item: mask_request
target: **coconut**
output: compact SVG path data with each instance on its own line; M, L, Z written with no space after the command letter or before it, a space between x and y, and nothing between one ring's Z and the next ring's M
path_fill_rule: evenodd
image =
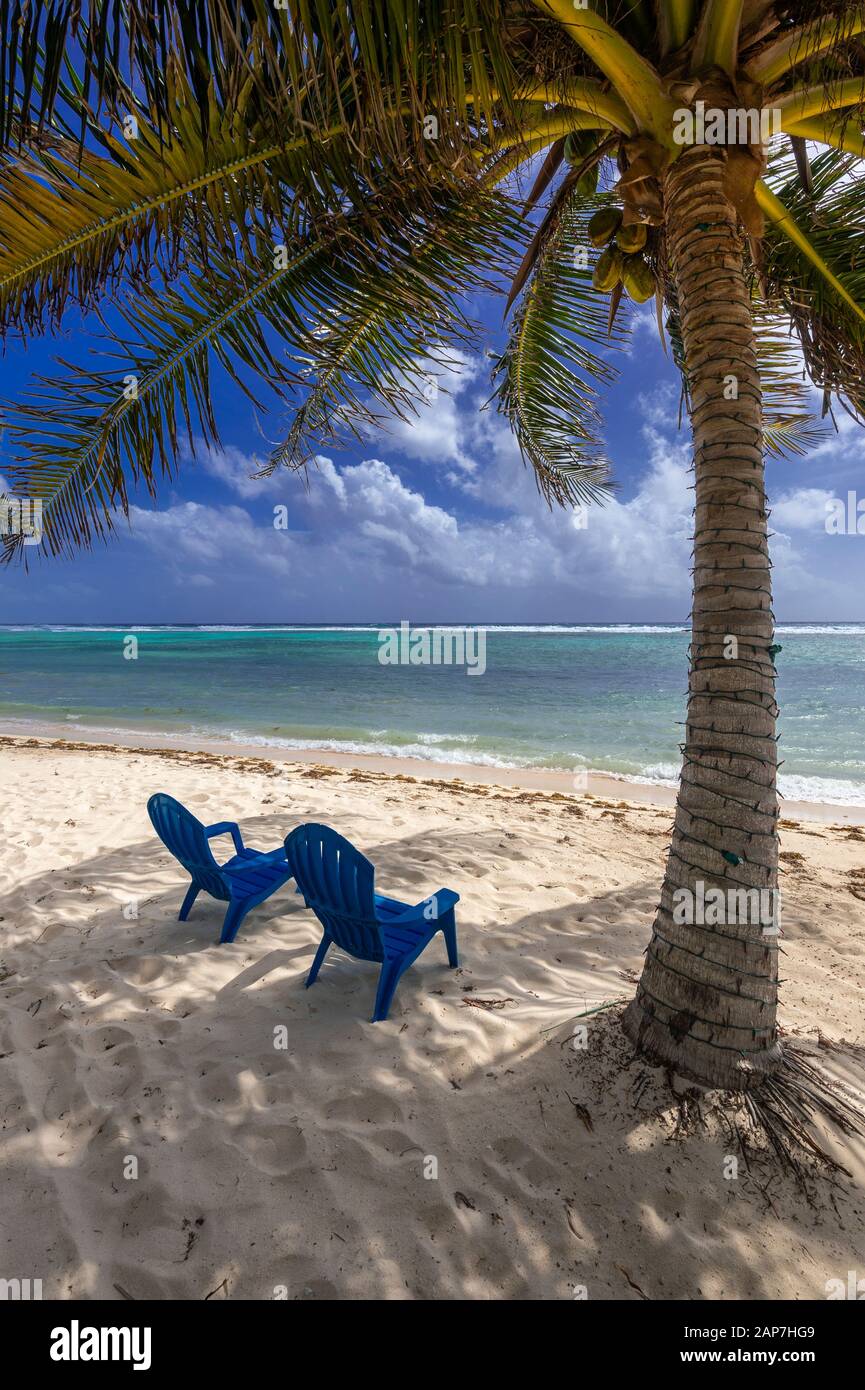
M629 295L636 303L644 303L655 294L655 278L650 267L641 256L631 256L626 259L622 269L622 280Z
M593 273L592 282L594 289L606 293L610 293L622 277L622 257L620 252L613 247L603 252L598 259Z
M607 244L617 232L622 222L622 211L617 208L603 208L596 212L589 221L588 228L588 236L593 246L599 248Z
M642 251L647 241L647 226L643 223L636 223L620 228L617 234L616 241L618 248L627 254L633 254Z

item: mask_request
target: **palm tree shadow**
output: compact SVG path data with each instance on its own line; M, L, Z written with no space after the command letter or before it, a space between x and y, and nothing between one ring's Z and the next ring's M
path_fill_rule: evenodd
M489 905L499 837L446 829L364 845L386 890L411 900L449 881L447 866L477 860L493 872L473 882L464 868L458 916L462 964L451 972L435 942L403 978L388 1022L370 1024L376 970L335 952L312 990L303 985L321 928L289 886L251 914L232 947L216 946L221 904L176 923L185 882L160 845L149 840L78 863L60 888L45 874L26 885L33 919L67 899L78 908L66 932L20 950L20 970L8 981L1 1060L10 1095L5 1191L17 1202L36 1184L45 1196L26 1223L10 1222L9 1259L19 1264L36 1247L52 1271L46 1296L114 1296L118 1284L136 1297L201 1298L217 1287L233 1297L352 1298L572 1298L584 1288L590 1298L777 1297L800 1242L809 1244L816 1273L802 1296L819 1297L844 1236L828 1202L820 1209L818 1226L781 1180L723 1179L724 1146L715 1130L674 1137L666 1079L634 1058L610 1012L574 1019L592 1005L629 995L649 933L658 884L647 880L506 920ZM80 920L80 886L98 886L111 902ZM252 844L278 843L273 816L243 826ZM125 891L156 885L127 924L117 906ZM586 1049L574 1047L574 1026L588 1028ZM139 1163L135 1182L122 1176L129 1156ZM856 1219L840 1198L848 1230Z

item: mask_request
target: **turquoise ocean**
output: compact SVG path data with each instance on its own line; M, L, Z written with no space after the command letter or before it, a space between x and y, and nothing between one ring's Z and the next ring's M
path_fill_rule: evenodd
M321 748L454 764L595 771L648 782L675 783L685 707L688 630L683 624L570 626L492 625L486 628L486 672L472 677L464 667L381 665L378 628L373 626L19 626L0 628L0 722L17 730L62 723L72 737L84 731L126 736L140 733L216 739L277 749ZM778 688L781 707L781 788L787 798L865 805L865 623L779 625ZM137 640L137 659L125 659L131 635Z

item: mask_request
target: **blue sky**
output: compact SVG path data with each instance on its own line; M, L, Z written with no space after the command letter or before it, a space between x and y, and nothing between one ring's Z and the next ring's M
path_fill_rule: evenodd
M307 482L285 472L258 482L249 476L282 436L285 414L279 406L260 418L243 395L215 372L217 411L225 449L185 461L178 481L162 488L156 505L140 496L113 540L71 560L36 560L28 574L13 568L0 575L0 622L336 622L679 621L689 614L690 504L687 428L677 431L677 376L662 352L651 304L639 311L628 355L617 355L622 377L606 398L607 445L620 488L613 502L590 511L583 529L567 511L548 511L501 417L480 407L490 394L488 349L501 341L501 300L476 305L483 327L476 352L440 378L440 390L412 427L397 422L347 451L327 450ZM826 535L826 500L861 485L864 434L841 414L839 428L807 460L769 461L776 615L780 621L865 620L865 536ZM1 395L16 398L32 372L50 372L52 352L82 363L93 344L93 334L70 313L61 338L7 346ZM287 508L288 529L274 529L274 507ZM0 439L0 476L7 455Z

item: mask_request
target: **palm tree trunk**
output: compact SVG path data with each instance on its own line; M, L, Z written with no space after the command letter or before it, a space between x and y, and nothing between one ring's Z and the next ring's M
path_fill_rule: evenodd
M691 411L695 475L695 519L692 626L687 722L674 827L660 903L637 994L624 1015L625 1034L648 1056L707 1086L747 1090L782 1061L776 1029L778 943L768 919L777 889L777 807L773 634L761 422L761 398L749 294L736 215L723 191L724 155L717 147L695 146L682 154L667 174L664 191L667 236L678 297ZM699 912L701 895L721 888L725 910ZM757 895L730 897L735 889L766 890L761 909L755 910Z

